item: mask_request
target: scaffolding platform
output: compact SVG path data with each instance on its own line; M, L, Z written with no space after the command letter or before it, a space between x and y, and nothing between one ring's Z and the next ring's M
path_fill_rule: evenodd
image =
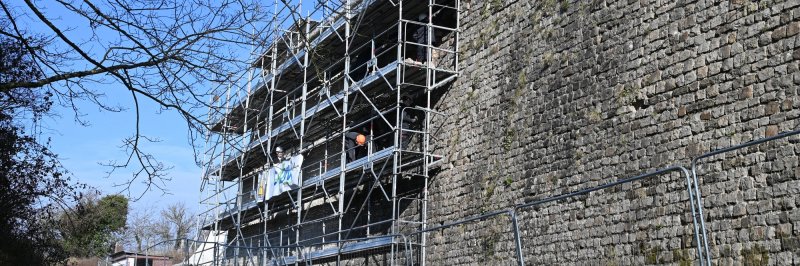
M394 147L389 147L382 150L367 156L354 160L353 162L347 163L345 170L347 172L361 168L370 163L382 160L391 156L396 150ZM327 180L337 176L341 173L340 167L336 167L328 170L321 175L315 176L310 178L303 182L303 188L306 188L320 184Z
M272 259L269 263L269 265L292 265L296 263L310 262L320 260L330 259L339 255L345 255L370 250L382 248L388 248L390 245L395 244L393 236L383 236L381 237L375 237L365 240L347 243L342 244L341 248L337 247L333 247L307 252L299 258L296 256L289 256Z

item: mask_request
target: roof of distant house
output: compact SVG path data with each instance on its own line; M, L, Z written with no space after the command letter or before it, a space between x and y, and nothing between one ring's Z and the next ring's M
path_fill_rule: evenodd
M115 253L110 256L112 260L113 261L117 261L122 259L131 258L145 258L157 260L168 260L171 258L167 256L148 255L146 254L137 253L131 252L121 251Z

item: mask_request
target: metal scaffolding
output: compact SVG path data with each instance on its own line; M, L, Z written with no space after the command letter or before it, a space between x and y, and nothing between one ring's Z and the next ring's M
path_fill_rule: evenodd
M431 122L433 116L442 115L433 109L437 90L451 83L458 76L459 0L392 1L368 0L314 1L312 8L304 11L302 4L275 0L274 17L264 35L264 45L255 45L252 69L238 81L224 87L212 101L212 132L208 136L200 204L205 207L200 216L201 228L223 242L222 249L214 249L210 265L263 265L312 264L319 262L374 261L383 264L424 264L426 239L425 233L409 238L401 236L427 229L427 190L429 174L442 157L431 152L434 139L430 135L439 127ZM276 154L276 147L281 147L285 154Z

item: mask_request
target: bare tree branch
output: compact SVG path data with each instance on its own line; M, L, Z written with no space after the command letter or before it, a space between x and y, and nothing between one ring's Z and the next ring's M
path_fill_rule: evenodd
M29 82L24 82L4 83L0 84L0 91L5 91L16 88L38 88L55 82L94 75L98 74L123 70L127 70L150 66L155 66L175 58L166 57L153 60L127 65L117 65L100 69L96 68L96 69L72 72L51 76L40 80Z
M23 89L48 91L57 97L58 103L73 109L77 122L89 125L81 113L81 102L88 101L106 111L119 112L130 108L111 105L105 95L111 90L118 88L129 91L138 120L142 100L157 104L161 110L177 111L186 122L190 144L196 148L196 138L205 136L204 132L210 127L208 114L226 112L205 101L214 93L214 88L234 82L249 64L246 48L257 42L252 40L257 37L249 32L261 32L267 28L262 25L271 14L264 12L259 0L196 0L187 2L178 0L130 1L108 0L55 0L56 7L69 13L67 27L31 0L23 0L20 7L8 2L0 2L5 19L0 18L0 25L6 20L11 27L0 27L0 36L23 41L35 64L45 76L35 80L0 82L0 94ZM139 128L139 120L134 135L123 141L126 159L102 163L110 168L109 174L121 169L132 169L133 176L122 185L129 189L134 182L141 181L146 187L164 190L170 168L142 149L142 142L151 142ZM95 84L111 85L99 89ZM44 27L28 27L37 23ZM31 41L33 36L42 36Z

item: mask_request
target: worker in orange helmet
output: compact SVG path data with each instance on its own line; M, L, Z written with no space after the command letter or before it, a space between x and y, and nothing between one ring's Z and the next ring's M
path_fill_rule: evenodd
M367 137L363 134L354 130L345 133L345 148L347 156L347 162L350 162L356 159L356 150L357 148L365 145L367 141Z

